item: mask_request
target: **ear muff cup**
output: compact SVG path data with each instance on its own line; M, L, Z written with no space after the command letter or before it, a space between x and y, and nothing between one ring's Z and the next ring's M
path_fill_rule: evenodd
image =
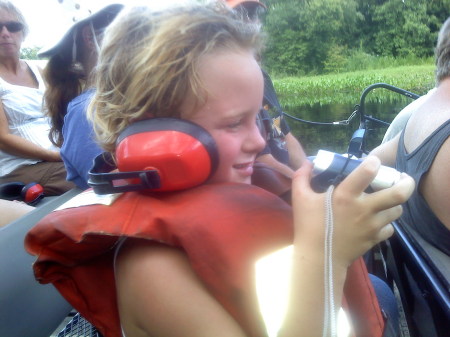
M210 134L202 127L189 121L175 118L153 118L134 123L127 127L119 136L116 142L116 150L115 155L118 173L99 173L98 168L104 164L104 159L97 159L93 169L90 174L89 184L100 194L142 189L150 189L154 191L172 191L190 188L201 184L208 180L217 168L219 158L216 143ZM117 184L120 179L125 179L127 183L121 185Z
M44 196L44 192L43 187L39 184L34 182L27 184L20 182L11 182L0 185L0 198L8 200L16 200L23 201L30 205L36 205Z
M38 203L44 196L44 190L43 188L40 184L33 182L24 186L21 192L21 196L24 201L28 204L30 205L34 205Z

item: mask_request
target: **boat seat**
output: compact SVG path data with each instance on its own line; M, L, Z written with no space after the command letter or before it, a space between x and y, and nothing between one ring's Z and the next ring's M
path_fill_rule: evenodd
M51 284L41 285L34 278L32 267L35 257L27 253L24 248L24 238L27 232L42 218L56 208L79 193L81 189L73 189L58 197L52 198L39 207L22 217L0 228L0 336L29 337L49 337L66 317L72 309L70 305Z
M433 337L446 336L450 330L450 257L426 241L413 229L405 226L398 222L394 222L395 234L385 243L388 278L394 281L399 291L409 328L412 337L422 336Z

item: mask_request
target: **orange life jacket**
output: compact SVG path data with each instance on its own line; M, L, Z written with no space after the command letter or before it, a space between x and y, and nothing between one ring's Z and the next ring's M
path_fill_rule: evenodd
M135 237L158 241L183 250L187 255L193 268L214 296L245 330L248 336L257 337L266 336L265 328L258 310L254 280L254 263L258 258L292 243L292 212L290 206L275 195L255 186L229 183L217 185L205 185L188 190L174 193L146 194L131 192L121 195L111 206L93 205L66 209L53 212L40 221L27 235L25 243L27 250L38 257L33 267L37 279L42 283L52 283L70 303L106 337L121 337L121 331L117 307L113 260L115 247L120 237ZM359 260L350 267L347 279L349 283L345 290L345 298L351 311L359 314L356 336L381 337L383 329L383 321L376 297L363 262Z

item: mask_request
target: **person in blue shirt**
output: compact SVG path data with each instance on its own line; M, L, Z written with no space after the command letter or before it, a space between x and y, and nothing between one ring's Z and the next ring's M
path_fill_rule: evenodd
M98 154L102 153L101 148L96 143L91 122L87 119L85 113L95 89L88 89L74 99L68 104L67 113L64 118L64 122L62 130L64 141L61 147L61 156L65 164L67 173L67 180L74 182L78 187L83 189L88 188L87 179L88 181L88 173L91 168L93 160Z
M67 171L66 179L75 183L79 188L84 189L88 188L87 179L94 158L102 152L93 135L93 128L85 114L94 90L91 81L91 73L97 62L99 47L99 42L105 29L113 20L122 9L124 5L112 4L89 16L76 22L56 45L39 52L39 57L50 57L44 72L44 77L48 85L44 97L46 110L52 121L52 127L50 131L50 140L61 149L60 153Z

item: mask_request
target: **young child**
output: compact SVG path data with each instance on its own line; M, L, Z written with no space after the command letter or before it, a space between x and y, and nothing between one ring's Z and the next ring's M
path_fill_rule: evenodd
M207 5L191 4L157 13L144 8L135 9L119 17L107 30L99 57L96 86L91 111L97 136L104 149L114 155L118 138L126 128L140 121L152 123L152 118L169 117L197 124L207 131L216 143L219 158L216 169L205 183L188 189L173 191L144 191L123 193L106 205L80 205L56 211L45 218L27 234L26 245L29 252L39 256L33 268L39 281L45 283L52 282L80 313L93 323L105 337L132 336L267 336L266 330L259 311L254 282L254 264L260 257L290 244L294 247L289 307L279 336L322 336L324 312L324 244L325 194L316 193L310 188L311 164L305 162L293 179L293 223L291 207L276 195L250 184L255 158L265 144L255 122L263 99L263 76L254 56L262 42L256 26L244 22L221 3ZM333 267L334 300L340 306L346 277L352 280L349 265L378 242L392 236L393 230L389 223L401 215L401 206L413 189L413 180L406 176L392 188L371 194L364 193L380 166L378 159L369 158L336 188L332 196L334 218ZM166 142L170 142L171 132L165 129ZM362 285L355 282L354 289Z

